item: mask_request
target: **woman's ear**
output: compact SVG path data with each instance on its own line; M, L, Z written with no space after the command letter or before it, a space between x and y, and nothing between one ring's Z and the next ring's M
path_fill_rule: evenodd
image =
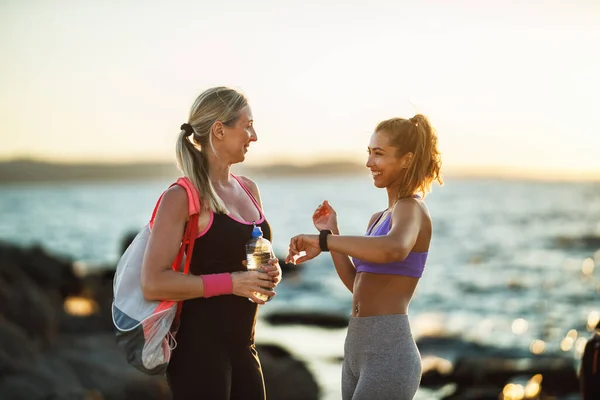
M213 124L212 131L213 137L217 139L222 140L224 136L224 126L222 122L218 121Z
M413 153L411 152L407 152L401 159L401 164L402 168L409 168L412 162L413 158Z

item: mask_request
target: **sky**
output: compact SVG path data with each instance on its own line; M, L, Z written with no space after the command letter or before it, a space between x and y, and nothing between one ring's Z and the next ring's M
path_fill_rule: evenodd
M576 176L594 174L600 177L600 1L578 1L402 1L305 0L299 1L233 0L205 1L48 1L1 0L0 5L0 160L27 158L65 162L97 161L113 162L174 160L174 142L196 96L210 86L225 85L241 89L249 97L259 141L251 146L246 161L252 165L284 162L304 164L325 160L365 161L370 134L379 121L392 117L410 117L418 112L427 115L437 129L445 167L477 170L546 171Z

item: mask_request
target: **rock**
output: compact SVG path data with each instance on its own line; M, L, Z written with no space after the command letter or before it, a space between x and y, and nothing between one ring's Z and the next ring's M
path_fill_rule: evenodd
M579 383L572 359L553 356L535 356L527 358L490 357L483 356L479 357L473 356L460 358L456 363L452 377L452 381L463 387L477 386L482 384L491 385L501 388L513 377L519 375L530 375L541 374L544 378L543 386L544 392L549 395L563 394L578 391Z
M4 243L0 243L0 263L4 264L9 262L17 266L39 287L43 289L50 289L59 291L63 299L69 295L81 293L83 286L81 280L75 275L73 266L71 262L50 255L41 248L36 246L26 250L15 247Z
M38 352L34 342L28 338L24 331L17 325L5 319L0 314L0 377L18 373L24 371L34 362Z
M593 252L600 249L600 236L592 235L583 235L578 237L562 236L557 237L554 241L554 246L564 249L572 249L592 251Z
M62 361L46 355L38 358L27 370L7 376L0 383L0 398L5 399L42 400L54 398L59 399L67 398L78 399L85 399L86 391L78 381L73 372L67 364Z
M529 352L520 349L512 348L508 349L504 348L501 349L496 347L463 340L459 337L453 336L424 336L417 340L417 345L422 356L431 354L448 360L454 364L459 357L474 356L480 356L484 355L488 356L519 357L525 357L530 356Z
M470 388L462 388L454 393L450 395L443 397L442 400L497 400L501 398L500 393L501 395L502 390L497 388L483 387L472 387Z
M318 400L320 395L320 389L312 374L307 368L304 363L296 359L286 350L279 346L271 344L257 345L257 350L260 358L264 376L267 398L270 400Z
M506 384L516 377L523 376L533 376L540 373L543 377L542 392L545 396L557 396L577 392L579 384L575 369L573 359L559 355L545 355L535 356L523 349L509 348L501 348L464 341L456 337L423 337L417 343L423 359L424 368L421 386L437 388L451 383L456 386L455 393L446 399L497 399ZM444 368L437 368L440 364Z
M13 260L6 260L6 253L3 253L0 259L0 314L7 320L18 326L29 337L46 346L50 344L55 338L58 325L57 307L61 304L55 296L51 296L48 292L40 288L21 266Z
M145 375L128 364L121 350L116 344L114 337L111 333L100 333L81 336L65 337L60 344L56 346L53 352L54 358L59 359L68 364L83 387L89 390L95 390L101 393L105 400L128 400L133 399L166 400L171 398L167 383L164 377Z
M265 320L274 325L313 325L325 328L343 328L348 326L348 317L332 313L326 313L314 311L278 311L276 312L272 312L265 316Z

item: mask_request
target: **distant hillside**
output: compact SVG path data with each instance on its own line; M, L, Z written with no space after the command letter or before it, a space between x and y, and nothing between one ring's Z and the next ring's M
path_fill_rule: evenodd
M181 174L174 164L164 163L104 164L100 163L84 164L64 164L19 160L21 161L0 162L0 183L70 181L84 181L89 180L94 181L135 180L169 178L175 178ZM236 173L276 176L315 175L333 175L365 173L365 167L351 163L336 162L305 166L277 165L253 167L235 166Z
M51 163L25 160L0 162L0 183L72 181L102 181L168 179L173 179L181 175L173 163L139 163L117 164L100 163L72 164ZM600 181L600 173L591 172L549 171L532 171L509 167L486 168L480 167L456 167L443 169L444 178L489 179L563 181ZM324 162L303 166L297 166L286 164L277 164L262 166L254 166L239 164L234 166L233 171L237 174L246 174L251 177L266 176L336 176L346 175L361 176L368 176L368 171L363 164L348 162Z
M362 165L350 162L324 162L303 166L297 166L285 164L275 164L266 166L252 167L251 166L240 168L237 170L253 175L286 176L302 176L307 175L311 176L326 175L348 175L367 174L366 168Z
M0 163L0 183L21 182L35 182L54 181L119 180L168 178L177 177L179 173L174 165L163 163L103 164L99 163L87 164L63 164L32 161L13 161Z

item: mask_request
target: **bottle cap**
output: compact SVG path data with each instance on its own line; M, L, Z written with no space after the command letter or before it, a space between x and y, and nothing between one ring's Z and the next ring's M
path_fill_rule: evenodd
M254 226L252 232L252 237L254 238L263 236L263 233L260 227L255 225Z

